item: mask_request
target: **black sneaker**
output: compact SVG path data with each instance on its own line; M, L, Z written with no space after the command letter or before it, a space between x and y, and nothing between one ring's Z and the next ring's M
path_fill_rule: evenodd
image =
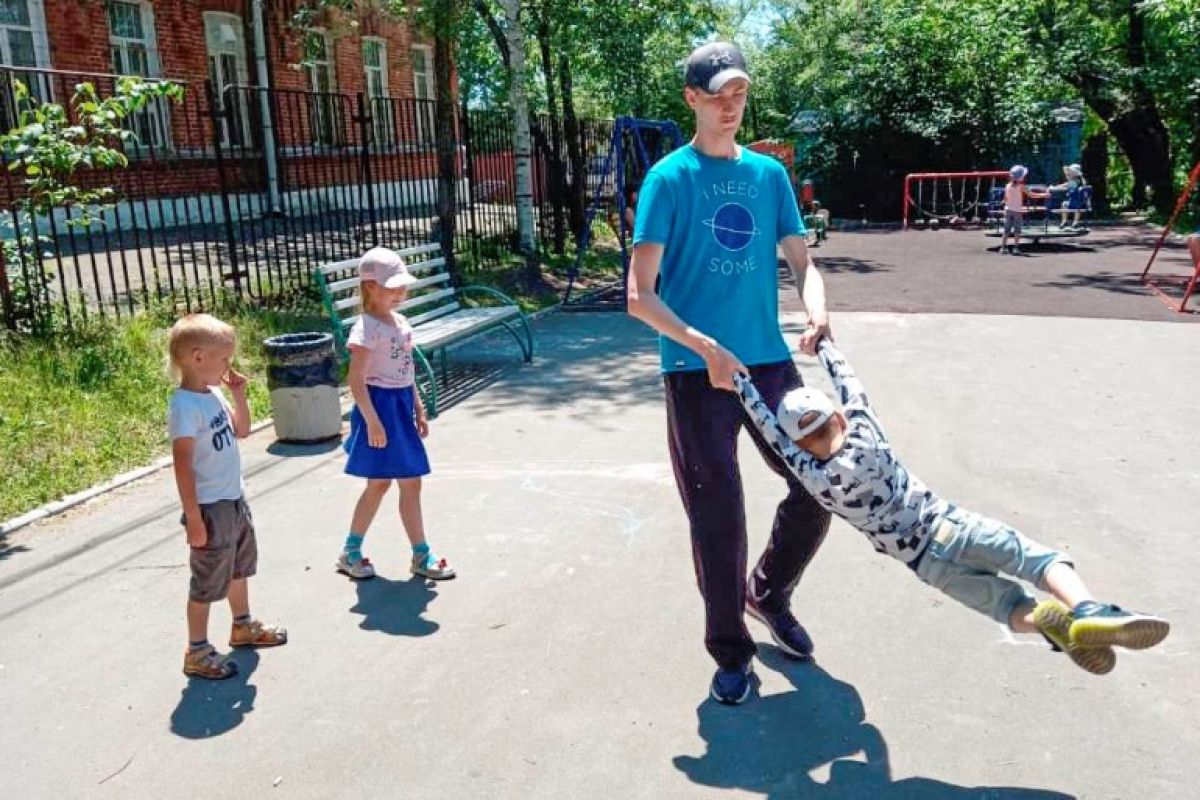
M803 627L788 609L778 612L770 612L763 609L754 601L752 593L748 593L746 607L748 613L767 627L774 642L786 655L794 659L809 659L813 651L813 642Z
M732 669L719 668L715 674L712 681L710 691L711 697L722 704L731 705L737 705L746 701L751 693L753 672L751 663L747 664L741 667Z
M1146 649L1159 643L1169 634L1170 626L1167 621L1150 615L1126 611L1115 605L1087 601L1077 605L1072 612L1073 620L1070 630L1070 638L1073 643L1083 647L1118 646L1130 649Z

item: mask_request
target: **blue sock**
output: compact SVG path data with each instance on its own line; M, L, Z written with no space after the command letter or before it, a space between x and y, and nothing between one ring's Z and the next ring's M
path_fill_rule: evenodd
M361 561L363 557L361 550L364 539L362 535L350 533L345 540L344 549L348 559L351 563Z
M196 641L189 641L189 651L196 651L209 646L207 639Z
M412 550L414 558L428 559L430 555L431 550L427 542L422 542L421 544L412 546Z

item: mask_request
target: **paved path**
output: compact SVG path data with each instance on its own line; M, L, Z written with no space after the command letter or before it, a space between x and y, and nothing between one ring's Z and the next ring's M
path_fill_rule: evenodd
M462 577L437 586L406 579L406 546L394 515L383 513L366 546L383 577L355 586L331 570L357 490L336 450L279 448L267 430L244 443L249 493L260 530L261 573L251 584L256 613L289 626L294 641L281 650L238 654L242 676L223 685L187 681L180 673L187 558L169 470L13 537L0 565L0 796L15 798L361 797L464 798L1187 798L1200 783L1194 582L1200 565L1195 539L1200 428L1191 424L1200 360L1191 325L1029 317L842 313L836 328L908 464L935 488L964 505L1012 522L1048 544L1067 548L1103 596L1174 619L1173 635L1157 651L1122 655L1115 674L1095 679L1053 653L939 597L839 522L797 592L795 606L817 640L817 662L795 665L762 646L760 697L734 710L705 699L712 666L702 648L701 603L694 585L685 520L670 477L653 338L621 314L551 315L537 325L542 356L450 409L435 423L426 504L432 540L456 562ZM782 486L743 442L752 547L761 548ZM228 610L213 611L213 639L223 639Z

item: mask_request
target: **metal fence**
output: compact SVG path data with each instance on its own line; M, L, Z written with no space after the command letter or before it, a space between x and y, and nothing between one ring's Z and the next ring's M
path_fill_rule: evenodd
M433 101L234 86L186 85L183 102L158 100L125 122L136 135L136 144L126 147L128 168L82 172L72 180L114 188L112 203L83 225L80 209L58 208L33 220L20 209L26 190L20 175L11 173L6 152L0 190L4 222L0 288L0 313L8 329L53 328L92 315L121 317L159 301L193 310L209 307L220 294L231 294L264 301L307 287L317 265L353 257L376 243L398 248L438 239L438 162ZM454 160L456 251L464 271L514 260L516 248L515 166L511 116L508 112L456 109L457 142ZM572 221L603 157L610 123L584 120L569 134L542 118L534 118L534 197L539 245L561 251L573 241ZM103 96L113 93L117 76L0 67L0 122L9 130L18 120L14 80L26 84L35 98L67 107L76 84L89 80Z

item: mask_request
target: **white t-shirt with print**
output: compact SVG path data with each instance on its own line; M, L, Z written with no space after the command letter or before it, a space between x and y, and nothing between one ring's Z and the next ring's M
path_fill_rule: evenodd
M367 351L365 382L369 385L385 388L405 388L413 385L415 377L413 354L413 327L403 315L393 312L394 326L365 313L360 316L351 329L347 342L349 347L357 347Z
M207 504L222 500L236 500L243 496L244 491L239 452L233 426L231 407L218 387L210 387L208 392L196 392L180 388L175 389L169 403L168 426L170 439L194 438L193 463L198 503Z

